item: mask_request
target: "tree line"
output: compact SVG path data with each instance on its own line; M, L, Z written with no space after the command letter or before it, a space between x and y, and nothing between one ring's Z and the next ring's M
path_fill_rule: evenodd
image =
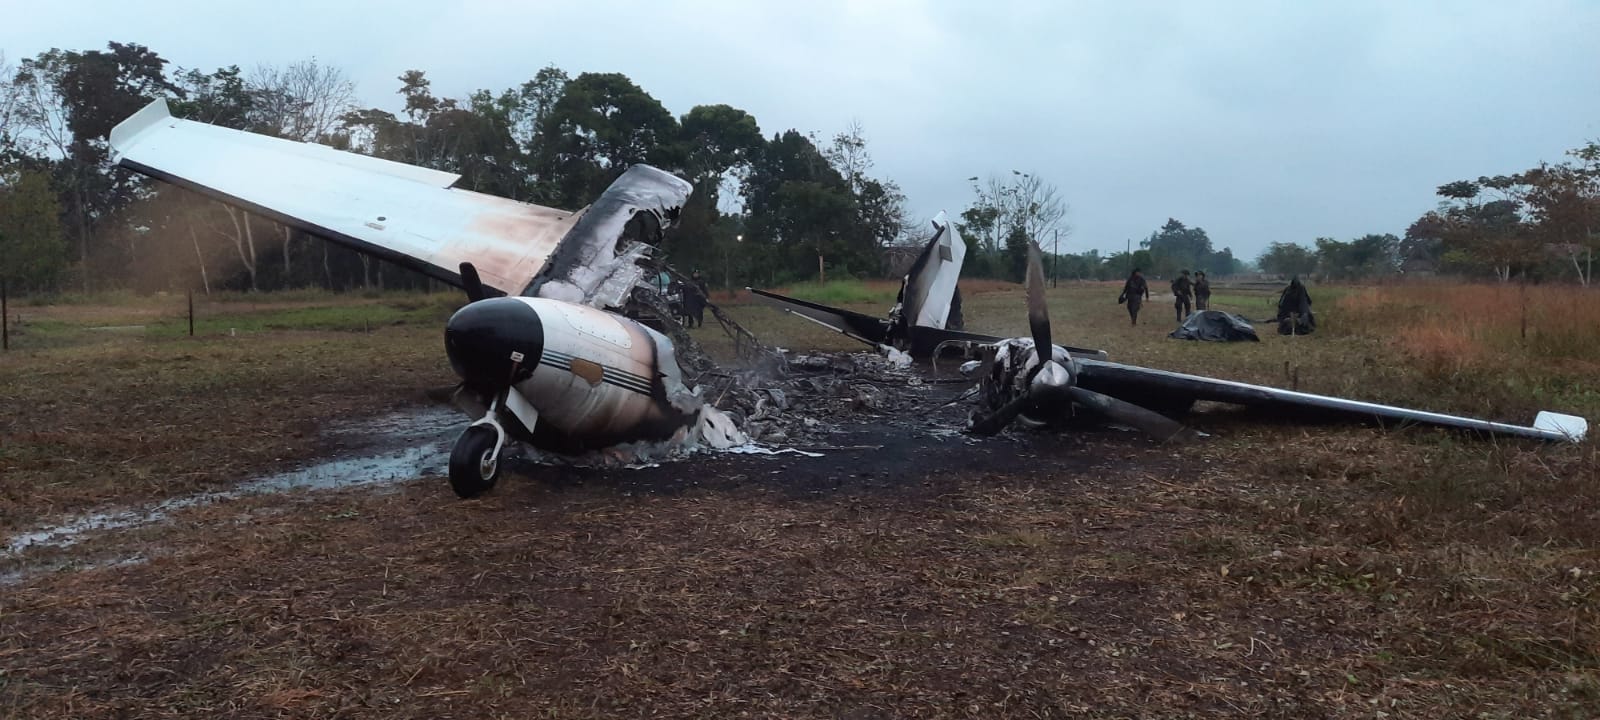
M1523 172L1450 182L1437 187L1438 205L1408 226L1403 237L1370 234L1347 242L1318 237L1312 248L1293 243L1274 243L1257 260L1263 272L1291 275L1315 275L1340 280L1443 274L1508 282L1514 278L1524 282L1565 281L1588 286L1593 279L1594 255L1600 247L1600 143L1591 142L1570 152L1560 163L1544 163Z
M106 137L112 127L155 98L165 98L178 117L381 157L459 174L461 188L572 210L587 204L631 163L650 163L689 179L696 191L662 250L679 269L700 269L718 286L779 285L800 279L888 276L896 248L915 247L932 233L926 220L909 217L906 197L895 182L876 174L865 130L856 122L829 136L793 129L767 134L750 113L728 104L699 105L678 116L622 73L572 74L552 64L515 87L442 98L422 69L406 70L396 78L399 112L362 104L356 86L340 69L311 59L280 66L182 68L140 44L111 42L99 50L52 50L10 63L0 54L0 278L20 291L275 289L291 287L420 287L427 279L176 187L147 180L112 166ZM1409 226L1403 236L1371 234L1345 241L1322 237L1309 244L1273 243L1255 262L1262 272L1350 279L1433 273L1590 283L1600 230L1600 144L1590 143L1557 162L1512 175L1451 182L1437 188L1441 203ZM1249 269L1227 246L1217 249L1204 229L1172 219L1123 252L1059 252L1071 239L1068 205L1055 186L1034 171L971 177L971 201L953 219L968 242L967 276L1021 280L1029 241L1038 241L1056 278L1120 279L1134 266L1161 277L1189 268L1220 277Z
M630 164L647 163L678 173L696 189L661 251L680 269L699 269L720 286L777 285L807 279L886 276L892 249L917 246L932 234L927 221L910 219L898 184L876 175L865 131L857 122L830 136L793 129L766 135L750 113L728 104L698 105L678 117L622 73L569 73L552 64L515 87L442 98L423 70L409 69L397 76L398 112L362 105L355 84L340 69L311 59L280 66L182 68L140 44L111 42L102 50L52 50L9 64L0 54L0 276L16 291L172 290L420 287L429 281L413 273L174 186L154 182L112 166L107 137L112 127L156 98L164 98L177 117L298 141L316 143L461 175L457 187L570 210L585 206ZM1241 267L1228 249L1214 251L1204 230L1171 220L1130 254L1056 253L1070 235L1067 206L1056 187L1035 173L972 177L972 200L955 220L969 244L965 275L1021 280L1030 240L1050 250L1048 263L1058 277L1084 279L1120 278L1132 263L1163 274L1180 266L1226 274Z
M714 282L779 284L827 272L829 278L883 274L885 248L927 239L932 229L908 220L905 196L893 181L875 176L865 131L856 123L828 138L792 129L767 136L750 113L727 104L700 105L677 117L624 74L587 72L572 76L557 66L544 67L515 88L478 90L460 98L440 97L422 69L398 75L399 113L361 105L355 84L339 69L310 59L285 66L181 68L140 44L110 42L104 50L72 51L54 49L9 65L0 56L0 276L22 291L273 289L291 287L416 287L428 281L417 275L173 186L147 180L112 166L107 136L113 126L156 98L165 98L178 117L294 140L316 143L461 175L456 187L572 210L586 205L632 163L649 163L691 180L696 191L662 250L679 269L702 269Z

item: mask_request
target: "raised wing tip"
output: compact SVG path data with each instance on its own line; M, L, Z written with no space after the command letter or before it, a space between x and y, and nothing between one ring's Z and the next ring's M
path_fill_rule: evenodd
M1535 429L1559 433L1576 443L1584 440L1587 434L1588 426L1586 419L1576 416L1546 411L1540 411L1537 415L1533 425Z
M113 152L119 156L131 146L135 138L147 129L171 119L171 114L165 99L157 98L143 108L114 127L108 137Z

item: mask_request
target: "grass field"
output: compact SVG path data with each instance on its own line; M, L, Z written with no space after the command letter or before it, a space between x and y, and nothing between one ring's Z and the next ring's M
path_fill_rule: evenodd
M508 480L483 500L457 501L437 478L390 492L348 491L250 498L183 511L158 529L109 540L144 547L147 563L66 569L0 588L0 717L1192 717L1595 717L1600 690L1600 447L1486 441L1430 430L1311 425L1212 409L1189 419L1211 437L1192 446L1160 447L1120 432L936 442L895 457L686 463L641 473L578 471ZM167 498L228 484L328 452L316 430L336 419L420 403L426 389L451 384L439 328L460 300L454 294L327 298L313 293L203 301L190 339L182 296L15 306L23 321L14 350L0 358L0 537L65 514ZM1049 293L1058 341L1105 348L1116 360L1525 423L1541 408L1600 418L1599 294L1572 288L1529 288L1526 309L1518 287L1447 285L1312 289L1321 330L1311 337L1277 337L1265 323L1259 345L1168 341L1172 308L1156 297L1133 328L1109 284L1063 284ZM793 349L855 349L853 342L735 296L728 310L765 340ZM1020 288L998 284L964 290L969 330L1025 333ZM789 288L792 293L880 315L893 299L892 285ZM1212 305L1259 320L1273 314L1268 293L1219 288ZM719 330L695 332L716 350Z

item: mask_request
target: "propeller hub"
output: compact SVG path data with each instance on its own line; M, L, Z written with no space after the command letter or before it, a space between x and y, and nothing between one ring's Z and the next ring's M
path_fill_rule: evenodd
M1029 385L1029 392L1033 394L1057 392L1064 391L1075 384L1071 371L1060 362L1052 360L1042 364L1031 379Z
M486 395L491 395L529 376L539 363L544 347L544 328L538 312L520 299L512 297L500 297L473 302L461 308L448 321L445 333L446 352L453 369L467 387Z

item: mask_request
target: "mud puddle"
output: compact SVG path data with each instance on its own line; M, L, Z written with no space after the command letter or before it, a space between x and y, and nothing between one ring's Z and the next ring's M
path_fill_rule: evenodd
M446 472L450 445L464 424L464 418L451 408L422 407L328 427L324 434L331 444L357 448L340 456L288 471L258 477L224 489L194 494L131 508L107 509L72 517L11 536L0 548L0 564L11 564L30 551L67 549L98 533L136 528L165 521L181 510L250 496L395 484ZM37 572L143 562L143 555L49 563L0 573L0 584L11 584Z

